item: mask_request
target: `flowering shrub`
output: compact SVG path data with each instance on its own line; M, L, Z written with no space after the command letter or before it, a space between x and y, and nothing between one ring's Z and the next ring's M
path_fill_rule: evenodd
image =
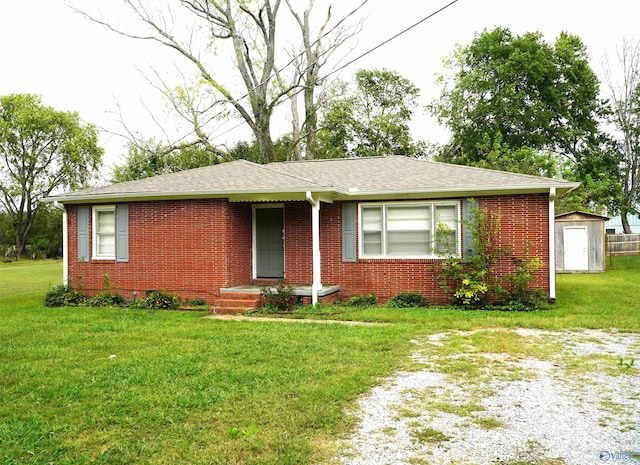
M472 306L480 303L487 292L488 288L487 284L465 278L461 281L461 285L454 291L454 296L457 302L465 306Z
M474 204L471 210L471 219L464 223L472 232L475 254L465 258L451 258L443 262L440 266L441 289L453 297L453 303L468 308L476 308L483 307L489 302L509 310L533 310L542 308L547 297L542 291L530 289L530 285L536 278L536 272L544 265L540 257L529 257L529 247L525 249L522 257L514 257L512 247L496 246L499 232L500 218L496 213L482 211ZM495 274L495 267L499 259L509 256L516 267L515 273L500 277ZM508 285L506 290L501 282Z
M487 278L488 270L478 265L477 261L466 262L458 258L454 258L446 261L441 265L441 272L440 277L444 279L440 283L442 289L449 294L453 296L453 304L471 308L476 308L482 306L486 300L490 287ZM496 290L495 286L491 287Z

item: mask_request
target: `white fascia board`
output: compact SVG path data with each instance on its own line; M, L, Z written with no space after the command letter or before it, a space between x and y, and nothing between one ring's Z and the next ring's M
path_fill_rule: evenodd
M79 204L113 202L123 202L152 200L181 200L215 198L227 198L233 201L270 201L286 199L297 200L305 200L308 189L291 188L293 189L263 190L238 190L216 191L196 191L175 193L171 192L145 193L114 193L89 195L63 195L48 197L43 201L50 202L59 202L65 204ZM336 189L312 189L311 193L318 194L322 201L332 201Z
M514 186L506 188L502 186L494 187L472 188L438 189L403 190L367 191L355 191L351 193L336 195L335 200L383 200L394 199L443 198L466 197L527 194L548 194L550 187L554 187L559 195L566 193L578 187L580 183L571 183L571 185L555 186Z

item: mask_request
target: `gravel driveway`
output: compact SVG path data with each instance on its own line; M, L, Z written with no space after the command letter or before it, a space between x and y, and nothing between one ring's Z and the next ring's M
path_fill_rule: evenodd
M550 332L523 330L489 330L435 334L416 343L415 370L397 373L359 400L357 410L351 413L356 417L357 426L352 436L341 443L343 454L335 460L344 465L420 464L495 465L581 465L611 463L640 463L640 334L628 334L615 331ZM505 341L504 351L500 350L500 341Z

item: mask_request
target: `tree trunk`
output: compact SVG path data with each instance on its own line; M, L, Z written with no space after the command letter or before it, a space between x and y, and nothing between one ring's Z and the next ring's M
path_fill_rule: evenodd
M293 92L289 97L292 115L292 136L294 144L293 154L291 156L291 160L302 160L301 139L300 122L299 117L298 104L297 93Z
M306 154L308 159L313 159L317 157L317 130L318 122L317 107L314 101L314 89L307 87L304 92L305 102L305 117L306 139Z
M25 238L20 235L21 234L16 234L16 249L15 256L16 260L20 260L18 259L23 255L25 247Z
M620 213L621 220L624 234L631 234L632 232L629 224L628 217L628 212L624 211Z
M276 157L275 148L270 133L270 124L269 117L265 118L259 118L259 124L252 127L254 129L254 133L262 158L262 163L267 164L276 161Z

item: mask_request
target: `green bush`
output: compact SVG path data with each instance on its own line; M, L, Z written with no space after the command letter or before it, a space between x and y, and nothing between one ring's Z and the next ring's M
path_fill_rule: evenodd
M510 299L507 305L507 309L513 311L532 311L541 310L547 307L548 301L548 297L546 293L540 290L531 290L527 289L510 295Z
M374 294L367 294L365 295L355 296L349 299L344 305L349 307L353 307L376 306L378 299Z
M68 292L68 286L62 285L56 285L50 290L46 293L44 302L45 306L50 307L60 307L65 305L65 298Z
M56 285L46 293L44 303L46 307L52 307L73 306L80 305L86 302L86 295L82 290L76 289L70 285Z
M141 308L154 309L177 309L180 305L180 301L177 296L163 291L151 291L145 298L141 300L139 305Z
M393 298L387 302L386 306L393 308L413 308L428 307L428 301L424 296L417 292L403 292L398 294Z
M204 306L208 305L207 304L206 300L203 298L194 298L189 301L188 304L195 307Z
M287 285L282 280L275 288L271 287L265 287L261 289L261 293L264 297L264 305L265 307L274 309L279 312L291 312L297 305L298 301L298 297L295 293L295 289L292 285Z
M126 299L121 295L107 291L102 291L94 297L88 300L87 304L93 307L117 307L122 306L126 304Z

